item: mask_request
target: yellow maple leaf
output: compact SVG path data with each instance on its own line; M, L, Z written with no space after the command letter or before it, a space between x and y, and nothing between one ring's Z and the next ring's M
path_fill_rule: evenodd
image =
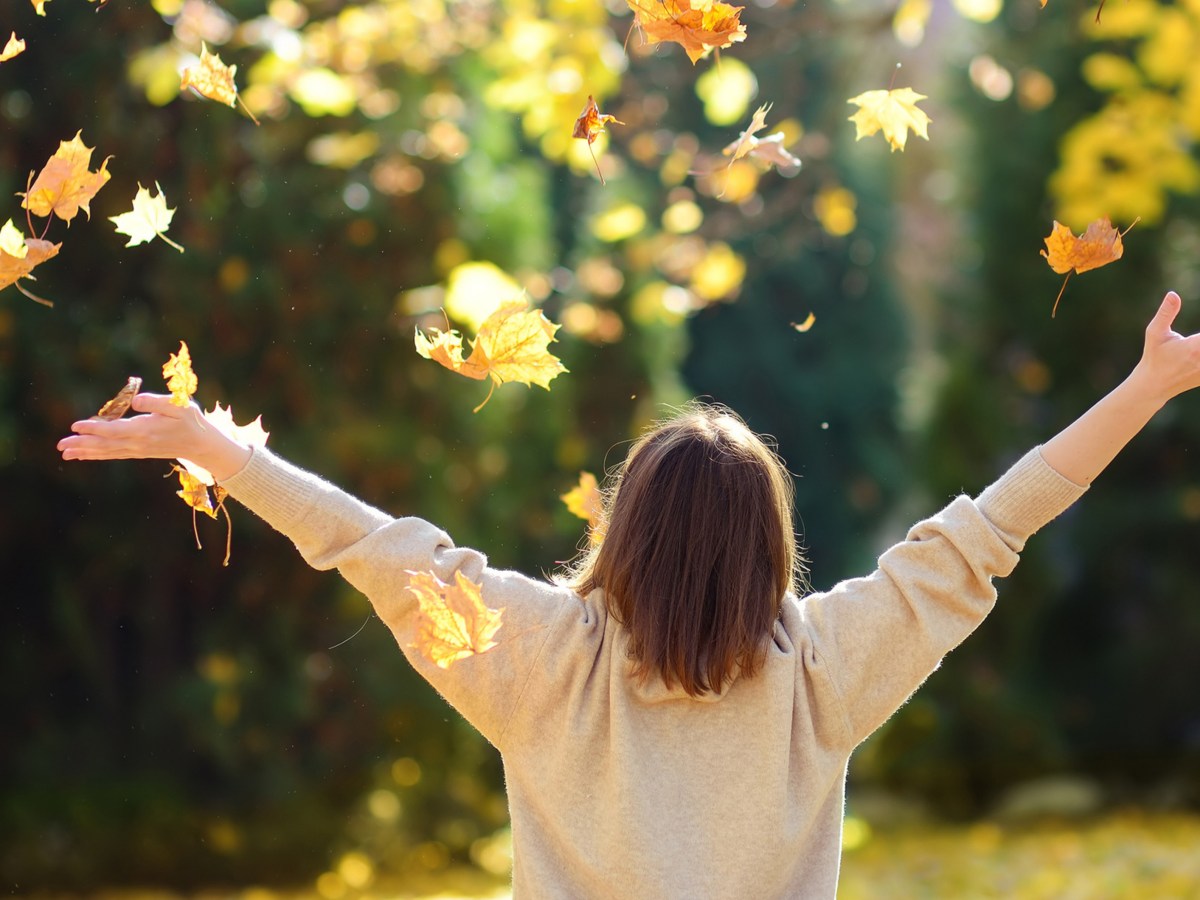
M89 171L90 161L94 148L89 148L81 141L81 131L70 141L62 141L58 150L48 161L23 197L22 206L35 215L43 217L53 214L69 223L81 208L90 219L90 201L111 177L106 167L111 156L106 158L96 172Z
M430 572L411 572L407 587L417 599L419 608L414 647L429 661L443 669L464 658L488 651L499 644L493 638L501 626L504 609L491 609L483 602L481 585L474 583L460 571L456 571L453 583L446 584Z
M13 242L12 231L3 236L3 244L0 244L0 290L12 285L28 297L47 306L53 306L51 302L32 294L20 285L19 279L26 278L36 280L31 273L36 266L58 254L61 245L35 238L23 239L19 245ZM20 233L14 226L12 230Z
M928 115L916 106L917 102L928 98L907 87L890 90L874 90L865 92L846 101L861 108L848 119L856 124L856 140L873 135L881 129L892 150L904 150L909 129L922 138L928 140L927 128L931 121Z
M693 64L714 49L725 48L746 38L746 28L740 21L740 13L744 7L736 7L718 0L627 0L628 5L635 15L635 21L645 35L647 43L676 42L682 47Z
M24 259L29 251L22 231L9 219L0 229L0 250L6 254L17 259Z
M204 422L234 440L246 446L259 447L265 446L270 434L263 428L260 415L246 425L237 425L234 419L232 407L223 407L218 400L212 410L203 412ZM215 487L217 482L209 471L186 459L178 459L179 463L194 477L206 486Z
M138 184L138 190L133 201L131 211L109 218L115 224L117 233L127 235L130 239L125 246L128 247L150 241L157 236L180 252L184 252L184 248L169 238L164 233L169 226L175 210L167 208L165 195L156 181L155 187L158 192L157 196L152 197L149 190Z
M31 0L32 5L34 8L37 15L44 17L46 14L44 8L45 3L50 2L50 0Z
M194 510L203 512L215 520L217 516L217 508L214 504L205 483L182 466L174 466L172 471L178 474L181 488L176 494L190 507ZM199 538L196 542L199 546Z
M172 354L167 362L162 366L162 374L167 383L167 387L171 394L171 403L180 407L187 407L198 386L198 380L192 369L190 354L186 343L181 340L179 354Z
M11 36L3 48L0 52L0 63L7 61L22 53L26 48L26 44L24 40L19 40L13 31Z
M496 385L514 381L529 385L536 384L548 390L550 381L559 374L568 370L547 349L560 326L549 321L539 309L529 309L525 299L506 301L481 324L468 358L463 358L462 336L456 331L443 332L435 328L430 329L430 337L415 329L415 347L419 354L469 378L480 380L490 377L492 382L488 395L474 411L478 412L488 401Z
M1075 236L1071 229L1055 220L1053 224L1051 234L1044 239L1046 249L1039 251L1055 273L1066 275L1052 309L1053 318L1070 274L1085 272L1108 264L1123 256L1123 235L1138 222L1136 218L1124 232L1116 230L1108 217L1105 216L1090 223L1083 234Z
M235 108L240 103L243 109L257 125L258 121L242 101L234 82L237 66L224 64L219 55L208 52L206 43L202 42L198 66L184 69L181 76L180 93L190 88L202 96Z
M578 484L565 494L559 496L572 514L588 522L589 541L594 544L599 543L603 536L603 497L600 491L596 477L591 472L581 471Z
M126 385L112 398L105 403L96 414L90 417L94 419L113 420L121 418L130 407L133 397L137 395L142 385L142 378L135 376L128 376Z

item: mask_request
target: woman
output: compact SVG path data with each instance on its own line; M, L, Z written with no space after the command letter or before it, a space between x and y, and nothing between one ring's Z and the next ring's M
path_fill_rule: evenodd
M206 425L196 409L173 407L165 396L137 395L131 420L76 422L58 446L64 459L187 458L206 468L235 497L292 540L310 565L336 569L367 595L413 665L502 753L513 828L515 897L626 898L834 897L836 891L847 763L852 750L894 712L952 649L978 625L996 600L992 578L1010 573L1028 536L1067 508L1168 399L1200 384L1200 335L1185 337L1171 330L1181 299L1171 291L1146 329L1143 357L1124 382L1061 433L1028 453L976 499L960 496L883 555L874 573L798 599L789 477L774 454L729 411L697 406L651 431L633 447L610 501L603 540L560 585L489 568L482 553L456 547L442 531L418 518L391 518L264 450L243 447ZM447 583L459 572L479 584L488 607L504 609L497 647L440 668L415 651L418 604L407 583L413 572L431 572Z

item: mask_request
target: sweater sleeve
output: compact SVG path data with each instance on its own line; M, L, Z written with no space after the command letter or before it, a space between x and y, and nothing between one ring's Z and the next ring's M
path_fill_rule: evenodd
M387 625L412 665L495 746L498 742L554 620L570 606L571 592L517 573L490 568L483 553L456 546L442 530L416 517L394 518L366 504L320 478L290 464L266 450L257 447L243 469L222 483L231 495L293 542L306 562L318 570L336 569L370 600L378 617ZM418 602L407 588L410 572L430 572L450 584L458 571L482 587L483 602L490 608L501 610L501 627L494 637L498 646L439 667L417 650Z
M822 680L833 687L850 747L856 746L889 718L939 665L942 658L976 628L994 605L997 593L991 579L1010 574L1028 537L1071 505L1086 489L1067 480L1042 460L1040 449L1035 447L976 499L960 496L934 516L912 527L904 540L883 553L873 574L841 583L827 593L810 595L800 604L812 651L809 664L822 666Z

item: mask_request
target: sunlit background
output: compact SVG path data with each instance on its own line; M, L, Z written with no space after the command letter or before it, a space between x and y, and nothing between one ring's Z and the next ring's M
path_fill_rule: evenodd
M982 0L875 2L747 0L745 40L693 64L676 44L647 45L625 0L155 0L139 3L0 0L0 46L13 31L28 47L0 68L0 218L63 245L24 285L52 309L7 288L0 297L0 698L0 885L11 895L319 897L504 896L512 861L499 756L410 670L363 598L333 574L308 571L289 543L232 502L231 562L224 568L225 521L192 522L164 463L62 464L53 443L135 374L160 391L159 369L182 339L190 345L202 404L231 403L241 420L261 413L274 450L393 513L425 515L502 566L550 573L587 540L560 497L587 471L602 475L664 406L701 394L729 404L778 442L797 484L798 521L815 588L870 569L876 554L958 490L974 491L1113 386L1138 357L1142 327L1168 287L1184 295L1183 328L1200 331L1200 6L1144 0ZM994 615L852 760L842 897L1200 897L1200 609L1195 548L1200 528L1200 400L1186 397L1160 415L1076 507L1034 539ZM504 384L476 415L488 388L416 355L413 329L456 328L470 338L500 302L522 293L562 327L552 348L569 370L547 390ZM78 133L113 177L74 222L27 220L18 195L59 144ZM1127 232L1123 259L1071 279L1052 319L1061 280L1038 254L1056 219L1078 232L1102 215ZM897 153L878 135L856 142L850 96L912 86L933 123ZM184 254L159 241L128 248L108 220L156 182L176 212L169 232ZM178 91L205 47L233 66L244 110ZM721 154L768 102L767 127L802 164L797 168ZM588 96L617 120L592 145L571 135Z

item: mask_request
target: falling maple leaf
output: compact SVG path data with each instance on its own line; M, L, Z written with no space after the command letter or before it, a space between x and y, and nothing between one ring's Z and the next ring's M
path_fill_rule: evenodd
M602 540L603 534L602 524L603 520L603 497L599 489L596 477L591 472L581 471L578 484L565 494L559 496L572 514L587 521L589 539L592 544L597 544Z
M809 331L815 323L815 315L811 310L803 321L798 323L794 322L790 323L791 327L796 331L801 333L805 333Z
M89 148L81 141L81 131L70 141L62 141L57 151L48 161L23 197L22 206L38 217L48 217L52 213L69 224L81 208L90 219L90 201L111 177L106 167L111 156L106 158L96 172L89 171L90 161L94 148Z
M718 0L627 0L628 5L635 15L635 21L644 33L647 43L676 42L682 47L693 64L712 50L725 48L746 38L746 28L740 21L740 13L744 7L736 7Z
M157 236L182 253L185 249L164 234L169 226L175 210L167 208L165 195L156 181L155 186L158 196L151 197L149 189L144 188L138 183L138 190L132 204L132 210L109 219L115 224L117 233L129 236L127 247L150 241Z
M483 602L481 585L474 583L460 571L455 571L454 583L445 583L431 573L409 571L408 589L417 599L419 607L415 647L430 662L443 669L462 659L488 651L499 644L493 638L501 626L504 608L491 609Z
M240 104L242 108L258 126L259 122L241 99L234 82L237 66L224 64L218 54L209 53L203 41L197 67L184 69L181 78L180 93L190 88L202 96L233 108Z
M752 116L751 122L735 141L731 143L722 151L724 155L731 157L730 164L746 155L753 147L754 135L765 127L766 121L766 115L772 106L770 102L759 107Z
M139 393L142 383L142 378L135 376L129 376L126 385L112 398L104 404L96 414L91 417L95 419L114 420L121 418L130 407L132 400Z
M171 394L171 403L180 407L187 407L198 386L198 380L192 369L190 354L186 343L181 341L178 354L172 354L167 362L162 366L162 373Z
M51 302L35 295L24 288L18 281L23 278L36 280L31 273L34 268L57 254L61 245L35 238L24 239L9 219L4 229L0 230L0 290L14 284L19 291L37 302L47 306L54 306Z
M788 152L783 146L785 135L781 131L763 138L757 138L756 133L765 127L766 115L772 104L765 104L756 110L747 128L732 142L722 150L723 155L731 157L726 170L731 169L736 161L747 156L765 162L768 168L772 165L784 167L799 167L802 161ZM723 198L725 191L725 183L716 197Z
M893 151L905 149L909 129L922 138L928 140L927 128L931 121L928 115L916 106L917 101L928 99L925 95L918 94L909 87L889 90L870 90L846 101L861 108L848 119L856 124L856 141L882 130Z
M435 328L430 328L430 337L426 337L419 328L415 330L415 346L419 354L469 378L480 380L490 377L493 382L486 398L474 411L478 412L488 401L496 385L514 381L529 385L536 384L548 390L550 381L560 373L568 371L557 357L548 352L548 346L560 326L549 321L539 309L529 309L525 299L506 301L482 323L473 344L469 357L463 358L462 336L456 331L443 332Z
M44 17L46 14L44 8L45 3L50 2L50 0L31 0L32 5L34 8L37 15Z
M601 183L605 182L592 146L599 135L605 131L605 125L610 122L623 125L615 116L601 113L592 95L589 95L583 111L575 121L572 136L573 138L586 140Z
M14 31L11 36L3 48L0 52L0 63L7 61L22 53L26 48L25 40L18 40Z
M1120 258L1123 254L1123 235L1138 222L1137 218L1123 231L1118 231L1105 216L1090 223L1085 232L1077 237L1070 228L1054 220L1051 234L1044 239L1047 248L1040 252L1055 272L1066 276L1052 309L1052 318L1071 274L1080 273L1104 266Z

